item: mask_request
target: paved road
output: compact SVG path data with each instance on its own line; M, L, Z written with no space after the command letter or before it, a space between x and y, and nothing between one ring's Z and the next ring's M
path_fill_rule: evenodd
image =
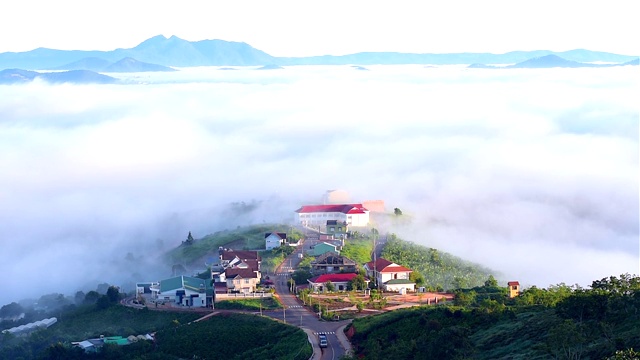
M319 320L318 314L312 312L299 301L296 296L290 294L287 282L289 278L285 271L279 268L280 275L275 276L276 292L284 307L283 310L264 312L265 315L285 321L286 323L300 327L309 334L314 350L314 359L329 360L337 360L346 353L345 346L350 349L350 345L342 330L350 321L329 321ZM296 267L300 261L297 253L311 245L306 242L283 262L283 267ZM319 349L317 333L327 333L328 347L323 349Z

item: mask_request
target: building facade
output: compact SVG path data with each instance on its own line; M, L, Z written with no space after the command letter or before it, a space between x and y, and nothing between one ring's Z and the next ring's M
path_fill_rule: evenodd
M365 208L362 204L332 204L330 205L306 205L296 210L296 222L301 225L306 226L322 228L326 227L327 221L332 220L349 225L347 226L363 227L369 225L369 210Z

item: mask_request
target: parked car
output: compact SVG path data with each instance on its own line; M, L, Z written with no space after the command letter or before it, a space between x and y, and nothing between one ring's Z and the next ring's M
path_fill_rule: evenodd
M328 346L328 342L326 334L320 334L318 335L319 339L319 344L320 348L325 348Z

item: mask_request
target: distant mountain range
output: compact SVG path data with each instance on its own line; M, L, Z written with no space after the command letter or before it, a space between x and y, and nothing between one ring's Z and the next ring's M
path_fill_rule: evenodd
M505 66L496 66L484 64L472 64L468 66L471 68L498 68L502 69L507 68L569 68L592 67L607 67L616 66L639 65L640 62L638 58L622 63L612 63L602 64L586 63L568 60L555 55L544 55L546 56L537 57L514 64Z
M437 65L460 64L514 64L549 55L555 55L568 61L587 63L597 62L624 63L637 60L637 56L623 55L586 50L574 50L562 52L554 52L545 50L508 52L504 54L478 53L422 54L387 52L365 52L340 56L284 57L274 57L245 43L219 40L186 41L175 36L169 38L159 35L145 41L133 48L101 51L60 50L41 48L25 52L10 52L0 53L0 69L10 68L33 69L64 69L123 72L127 69L131 71L167 71L166 67L219 66L268 66L273 67L291 65L347 65L353 64L364 65L387 64L433 64ZM155 68L157 70L138 70Z
M56 70L88 70L98 72L137 72L160 71L176 71L175 69L160 65L142 62L130 57L127 57L113 63L103 59L95 57L88 57L56 68Z
M112 77L87 70L76 70L56 72L49 72L43 73L32 71L17 69L6 69L1 71L0 72L0 84L14 84L27 83L39 79L43 80L50 83L63 83L86 84L109 84L118 82L118 80Z

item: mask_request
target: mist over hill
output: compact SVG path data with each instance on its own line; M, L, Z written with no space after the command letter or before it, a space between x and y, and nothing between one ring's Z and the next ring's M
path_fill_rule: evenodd
M259 72L247 67L225 72L214 67L184 68L177 71L119 74L128 85L95 85L52 84L42 81L0 86L0 194L0 238L4 239L0 260L0 273L12 274L3 284L16 291L0 293L0 303L54 291L72 293L87 285L105 282L122 285L138 280L150 281L167 274L170 269L154 266L154 257L184 240L190 230L195 238L242 225L292 222L295 209L304 204L320 202L327 189L346 189L353 200L384 199L390 223L375 225L408 240L499 271L524 286L583 283L614 274L638 271L638 121L636 68L626 67L489 71L460 67L374 66L360 72L349 66L309 66ZM249 203L252 210L240 215L229 203ZM394 207L402 208L402 218L393 217Z

